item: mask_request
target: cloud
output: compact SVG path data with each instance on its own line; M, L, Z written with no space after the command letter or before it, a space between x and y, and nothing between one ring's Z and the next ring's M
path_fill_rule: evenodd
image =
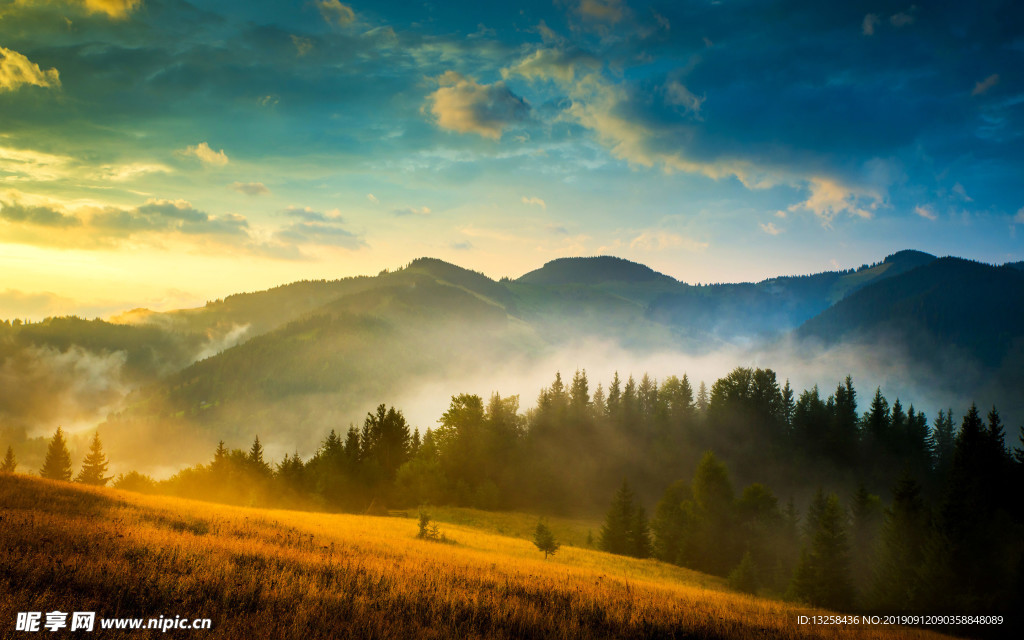
M296 49L297 54L300 58L306 55L314 48L314 43L312 39L307 38L294 35L290 35L291 39Z
M580 16L587 20L614 24L622 20L624 13L621 0L582 0L576 10Z
M649 230L641 233L630 241L630 248L651 251L659 251L672 248L679 248L691 252L698 252L707 249L709 244L705 242L700 242L681 235L663 230Z
M916 9L916 6L912 6L910 9L904 12L900 12L895 14L890 17L889 21L892 26L898 28L912 24L915 20L913 13Z
M353 10L350 6L343 4L338 0L316 0L315 4L319 10L324 20L329 24L341 27L347 26L355 21L355 14Z
M976 83L972 91L972 96L976 96L984 94L990 89L998 84L1000 80L999 74L992 74L983 80Z
M862 24L862 31L863 35L870 36L874 35L876 26L880 23L880 17L876 14L870 13L864 16Z
M245 183L241 182L235 182L230 185L230 188L244 194L252 196L260 196L270 194L270 189L260 182L249 182Z
M367 193L367 199L374 204L379 204L380 200L375 196L371 193Z
M882 204L884 198L872 189L847 186L835 179L822 177L811 177L808 181L809 197L804 201L790 206L788 211L807 210L812 212L828 224L840 213L846 213L867 219L874 217L872 211Z
M459 242L453 242L449 245L451 249L463 251L472 249L473 247L472 243L468 241L461 241Z
M0 202L0 219L8 222L21 223L36 226L62 228L81 226L81 221L77 218L63 213L47 206L27 206L16 203L6 203Z
M342 220L340 211L336 209L326 213L321 212L308 207L303 207L289 206L284 212L285 215L308 221L317 222L341 222Z
M132 180L142 176L157 173L173 173L173 169L165 165L157 163L131 163L120 165L104 165L100 167L98 173L101 178L116 182L122 182Z
M502 69L502 76L506 79L511 76L519 76L531 81L544 80L554 81L562 85L571 85L578 76L600 69L602 63L595 57L577 49L567 50L556 48L542 48L535 51L512 66Z
M914 213L921 217L931 221L935 221L937 219L937 215L931 205L917 205L914 209Z
M771 222L758 224L762 231L770 235L775 236L780 234L784 231Z
M275 241L283 243L301 245L305 244L340 247L354 250L367 246L365 241L358 235L343 227L341 218L323 220L305 219L291 224L275 232L273 237Z
M8 181L51 181L69 177L71 173L72 158L28 149L17 149L6 147L0 147L0 177Z
M430 214L431 210L427 207L423 207L415 208L415 207L396 209L391 212L393 215L401 217L405 216L416 215L422 216Z
M965 201L969 202L973 202L973 198L972 198L967 194L965 189L961 183L957 182L952 188L953 193L955 194Z
M25 56L17 52L0 46L0 92L9 91L14 91L23 86L27 85L48 88L61 87L59 72L54 68L44 71L36 64L32 62Z
M88 223L90 227L115 235L129 236L143 232L175 232L192 235L204 235L248 237L248 223L243 216L236 214L213 216L195 208L190 202L183 200L149 199L144 204L133 209L122 209L110 208L94 213Z
M214 151L207 142L202 142L197 145L191 145L179 153L197 157L203 164L217 166L223 166L228 164L229 160L223 149L219 151Z
M480 84L449 70L438 79L440 87L428 96L431 112L441 128L461 133L474 133L487 138L498 140L506 128L525 120L530 106L521 98L510 91L502 80L491 84Z
M568 229L564 226L552 224L548 224L546 227L546 230L553 234L560 235L564 236L569 234Z
M1017 211L1012 221L1016 224L1024 224L1024 207L1023 207Z
M671 80L665 86L665 90L666 102L671 105L680 106L689 111L699 118L701 107L707 96L697 96L681 83L675 80Z
M529 197L523 196L521 200L524 204L540 206L541 208L546 210L546 204L544 200L538 197L534 196Z
M90 13L103 13L114 19L123 19L132 11L142 4L142 0L82 0L85 7Z

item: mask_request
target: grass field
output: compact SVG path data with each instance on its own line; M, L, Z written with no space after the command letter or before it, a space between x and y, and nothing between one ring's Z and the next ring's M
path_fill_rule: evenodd
M456 544L444 544L416 539L417 518L377 517L250 509L85 487L14 475L0 476L0 637L31 637L14 632L17 611L97 611L97 618L177 616L212 619L212 630L170 632L171 637L234 638L796 638L923 638L940 636L915 629L797 625L796 615L814 613L791 605L729 592L722 580L651 560L638 560L567 546L547 560L513 528L537 523L524 513L497 517L461 509L437 514L439 520L465 519L482 527L441 523L441 531ZM156 631L97 631L86 637L157 637ZM575 525L555 522L556 532Z

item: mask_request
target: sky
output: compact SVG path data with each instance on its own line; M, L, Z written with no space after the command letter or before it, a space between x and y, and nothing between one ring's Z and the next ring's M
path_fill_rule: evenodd
M898 2L549 0L509 3L306 0L0 0L0 317L96 316L136 307L171 309L302 279L331 279L397 268L420 256L433 256L495 277L516 277L558 257L610 254L634 260L686 282L731 282L860 266L906 247L1000 264L1024 258L1024 8L1012 2Z

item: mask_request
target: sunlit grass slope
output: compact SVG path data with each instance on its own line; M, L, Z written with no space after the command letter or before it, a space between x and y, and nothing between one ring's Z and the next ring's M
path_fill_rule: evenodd
M797 626L796 615L802 612L786 604L730 593L720 580L653 561L641 561L566 546L546 562L529 541L450 524L441 525L442 532L457 544L442 544L416 539L416 519L255 510L82 487L21 476L0 477L0 637L11 637L17 611L96 611L98 616L212 618L212 631L178 632L179 638L199 634L204 638L614 638L760 638L851 637L923 638L932 635L919 631ZM119 632L132 637L145 637L146 632Z

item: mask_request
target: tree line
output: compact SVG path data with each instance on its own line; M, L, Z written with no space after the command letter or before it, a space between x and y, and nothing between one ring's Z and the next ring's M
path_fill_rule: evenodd
M570 515L608 513L598 544L609 552L660 559L729 578L737 588L789 596L829 607L934 612L953 604L959 612L998 610L1021 595L1024 578L1024 507L1021 503L1024 452L1007 448L1001 419L994 407L984 420L973 405L959 422L945 409L931 423L922 411L897 399L890 404L878 388L862 413L849 376L825 397L817 386L797 393L771 370L740 367L707 387L683 377L613 379L592 390L585 371L577 371L568 384L559 376L539 393L535 408L520 412L518 396L456 394L434 429L414 430L399 409L381 404L358 425L328 433L317 450L305 459L297 452L269 462L258 435L248 449L230 449L221 441L209 463L190 467L159 483L134 472L120 476L114 486L241 504L371 512L425 504L450 504L490 509L522 509ZM657 503L650 517L644 506Z

